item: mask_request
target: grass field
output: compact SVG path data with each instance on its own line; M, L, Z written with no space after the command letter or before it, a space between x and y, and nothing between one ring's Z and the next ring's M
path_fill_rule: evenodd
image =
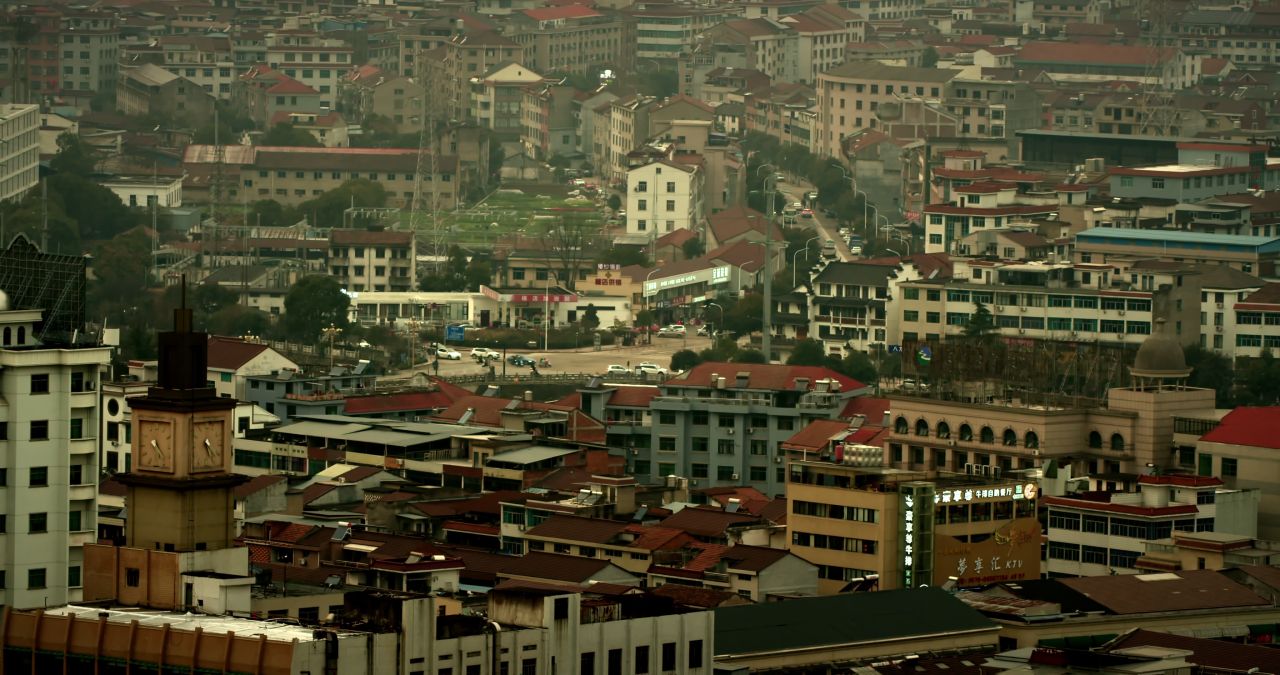
M547 227L569 213L603 227L607 219L606 210L591 199L567 195L571 188L552 185L540 185L499 189L474 206L451 212L442 212L439 216L439 223L448 229L450 243L479 247L491 246L497 237L515 234L538 236L544 234ZM424 212L419 218L417 229L425 234L432 226L432 216ZM406 227L412 223L412 213L403 212L401 218Z

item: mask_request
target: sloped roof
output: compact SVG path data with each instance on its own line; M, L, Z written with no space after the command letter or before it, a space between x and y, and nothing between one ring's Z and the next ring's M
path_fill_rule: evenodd
M1035 41L1023 45L1015 58L1020 62L1122 65L1146 66L1152 63L1166 61L1177 54L1178 50L1171 48L1154 48L1141 45L1127 45L1084 43Z
M554 554L543 552L531 552L523 556L511 559L498 571L499 576L514 576L565 582L584 584L591 578L612 565L609 560L584 558L579 556Z
M208 341L207 363L208 367L214 369L235 371L242 367L260 354L270 348L265 344L249 342L239 338L211 335Z
M1236 408L1225 416L1214 429L1201 437L1202 441L1250 447L1280 449L1280 434L1276 433L1277 422L1280 421L1280 406L1253 407L1243 406Z
M582 5L574 4L552 7L544 7L522 10L521 13L536 21L584 18L602 16L601 13Z
M718 509L698 507L692 507L684 509L660 522L663 527L681 530L697 536L710 537L719 537L724 536L726 528L738 525L744 525L758 522L759 518L748 513L729 513Z
M775 240L781 240L781 235L776 225L771 225L764 214L744 206L735 206L708 216L708 224L716 240L722 242L752 231L764 234L769 227Z
M565 515L557 515L551 517L527 531L526 535L600 544L608 543L627 527L627 523L604 519Z
M783 441L783 446L795 448L807 448L815 451L825 449L833 438L853 430L848 423L842 420L814 419L802 429Z
M664 584L650 591L654 595L668 598L677 604L692 607L711 609L727 605L748 604L741 597L734 593L679 584Z
M286 476L278 474L268 474L254 477L250 480L235 487L233 492L235 499L243 499L262 490L287 480Z
M1134 614L1244 607L1270 606L1271 603L1259 596L1247 587L1214 570L1187 570L1174 573L1139 575L1116 575L1058 579L1059 583L1085 595L1114 614Z
M1191 651L1193 655L1186 657L1187 662L1206 668L1225 671L1250 672L1253 668L1259 672L1280 673L1280 651L1269 647L1178 635L1141 629L1136 629L1117 638L1105 646L1105 652L1142 646L1152 646Z
M420 391L415 392L375 393L369 395L348 397L344 401L343 413L349 415L375 414L379 413L417 411L425 412L447 408L454 400L442 391Z

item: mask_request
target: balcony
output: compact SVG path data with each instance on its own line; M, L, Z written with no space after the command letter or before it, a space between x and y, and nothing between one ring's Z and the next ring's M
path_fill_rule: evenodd
M68 440L68 448L69 454L75 455L82 454L97 454L97 441L96 437L85 437L83 438Z
M87 531L82 531L72 532L68 534L68 547L81 547L86 544L92 544L97 543L97 535L96 531L91 530Z
M68 488L68 501L87 501L95 499L97 495L97 487L91 484L73 485Z

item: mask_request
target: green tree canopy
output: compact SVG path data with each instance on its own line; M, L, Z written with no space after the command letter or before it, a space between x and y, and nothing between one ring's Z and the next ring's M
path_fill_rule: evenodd
M331 277L322 275L313 275L302 278L291 288L284 301L285 311L283 322L286 333L291 338L306 341L313 341L319 338L321 330L331 325L346 329L350 300L337 281Z
M969 339L990 340L996 336L996 329L992 313L984 303L976 302L974 311L964 329L964 336Z
M321 147L319 140L312 134L306 130L300 129L291 124L282 122L277 124L261 136L257 144L265 146L310 147Z
M56 141L59 151L50 161L50 168L56 173L77 175L83 177L91 175L95 172L97 154L92 147L82 141L76 133L68 131L59 135Z
M703 361L694 350L684 349L674 352L671 359L670 368L673 371L687 371Z
M344 223L344 214L347 209L353 207L385 207L387 196L385 188L381 184L365 179L348 180L340 186L300 205L297 209L302 215L311 219L311 225L318 227L342 227Z
M144 294L148 284L149 265L151 258L151 241L141 230L134 230L111 239L100 246L92 263L95 282L90 286L91 305L100 310L104 308L119 308L126 304L136 304Z

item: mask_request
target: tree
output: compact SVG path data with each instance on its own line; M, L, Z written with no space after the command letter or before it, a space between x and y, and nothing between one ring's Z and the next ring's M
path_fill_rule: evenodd
M109 189L78 173L62 173L47 178L51 202L55 197L65 210L66 215L77 223L80 236L89 241L110 239L140 224L150 225L149 211L141 208L132 210L123 204L118 196Z
M996 330L991 312L984 303L976 302L975 309L964 329L964 336L969 339L982 340L988 340L995 336Z
M1248 360L1246 365L1242 368L1241 378L1244 390L1241 403L1253 405L1272 405L1280 403L1280 360L1276 360L1269 348L1264 348L1259 357Z
M76 133L68 131L59 135L56 141L59 151L50 161L50 168L56 173L72 174L84 177L94 174L97 158L95 151L80 139Z
M837 361L838 366L834 369L863 383L875 383L878 379L878 369L868 354L858 351L853 351L841 361Z
M560 217L553 221L549 222L544 233L549 250L558 260L556 277L559 283L569 290L575 290L580 274L592 258L591 252L598 247L600 236L600 226L582 210L567 209L561 211Z
M1233 407L1235 396L1234 388L1235 373L1230 359L1215 351L1193 345L1185 349L1186 363L1192 370L1188 383L1192 386L1214 390L1218 407Z
M344 223L344 212L351 207L384 207L387 197L385 189L381 184L364 179L348 180L340 186L300 205L297 210L303 215L312 219L310 224L314 227L342 227Z
M699 257L705 253L705 245L701 238L695 237L685 241L681 248L685 259L694 259Z
M621 209L622 203L621 197L616 193L612 193L607 200L607 206L615 213Z
M637 89L643 94L661 99L668 98L677 94L679 81L677 72L672 69L660 68L636 74Z
M92 264L95 280L89 291L93 299L90 304L101 311L102 307L119 309L123 303L137 303L148 285L149 264L151 259L151 241L141 230L134 230L118 236L100 246Z
M688 371L703 361L697 353L692 350L686 349L675 351L672 356L670 366L670 371Z
M291 124L282 122L277 124L261 136L258 145L267 146L302 147L322 147L322 145L314 135L305 130L297 128Z
M656 321L656 317L652 311L647 309L638 311L635 316L634 325L638 327L648 327L654 325Z
M766 364L768 361L762 351L754 349L745 349L740 351L732 358L732 362L739 363Z
M270 318L266 313L256 309L234 304L222 308L209 316L205 324L208 331L213 334L235 336L253 335L260 336L266 335L271 328Z
M742 336L761 330L763 313L763 300L761 295L756 293L748 293L726 311L723 321L725 329L736 336Z
M811 366L823 366L828 365L827 355L821 343L813 339L805 339L797 342L786 362L788 365Z
M611 264L616 264L624 267L634 265L646 265L648 261L647 254L643 246L614 246L604 250L596 260L600 263Z
M284 227L294 225L301 219L295 208L283 205L275 200L258 200L251 205L248 225L259 225L263 227Z
M933 46L929 46L923 51L921 62L921 66L925 68L932 68L936 66L939 59L939 55L937 51Z
M736 357L740 350L734 338L726 336L722 336L715 339L711 346L698 353L699 359L703 362L727 362L732 360Z
M599 326L600 322L597 309L594 306L594 304L588 304L580 320L583 327L589 330L594 330Z
M201 314L208 316L212 315L227 307L237 305L240 296L234 291L215 283L204 283L195 287L191 294L189 303L192 308Z
M345 329L350 305L350 299L336 280L329 276L313 275L302 278L291 288L284 301L285 311L283 322L286 333L292 338L304 341L314 341L320 336L321 330L331 325Z

